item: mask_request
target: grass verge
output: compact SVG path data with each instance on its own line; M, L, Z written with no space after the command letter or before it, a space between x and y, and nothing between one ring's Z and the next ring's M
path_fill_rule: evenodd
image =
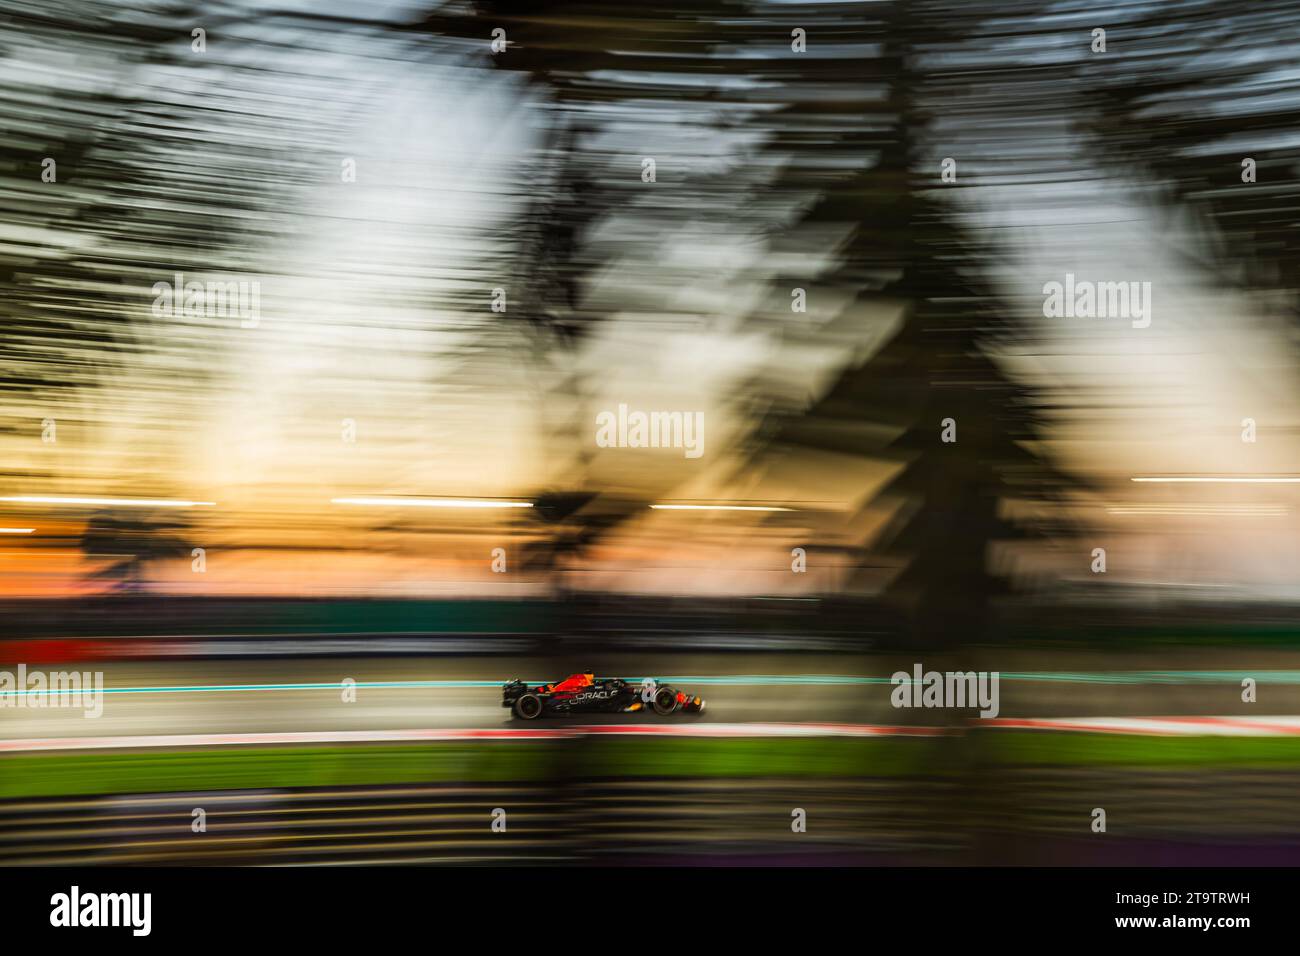
M454 742L306 747L203 748L173 751L11 753L0 758L0 798L272 788L330 787L449 782L478 783L541 780L569 775L595 777L885 777L933 774L959 770L973 759L996 766L1075 766L1128 765L1141 768L1201 766L1207 768L1300 766L1300 738L1155 737L1076 733L988 731L971 741L957 738L604 738L554 742Z

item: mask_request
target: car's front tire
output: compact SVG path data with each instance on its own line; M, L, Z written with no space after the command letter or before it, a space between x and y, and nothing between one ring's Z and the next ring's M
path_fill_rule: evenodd
M543 709L542 700L535 694L527 693L519 696L514 703L512 711L515 716L522 720L534 720L541 716Z
M652 704L654 711L661 716L665 716L674 712L678 708L677 691L669 687L660 687L655 693Z

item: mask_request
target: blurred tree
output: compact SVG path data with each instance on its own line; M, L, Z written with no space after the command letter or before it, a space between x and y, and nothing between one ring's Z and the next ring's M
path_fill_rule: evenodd
M856 525L868 510L893 512L882 532L858 551L859 570L848 586L863 593L885 584L882 599L903 614L910 642L922 648L976 644L986 637L991 605L1007 588L1005 571L994 567L993 547L1031 532L1004 516L1009 500L1057 495L1069 482L1031 450L1040 420L1033 391L1009 378L991 355L1017 335L1015 320L992 288L993 252L972 238L952 185L942 182L934 123L966 81L944 55L962 44L965 21L943 4L897 1L872 11L878 19L855 38L860 46L879 43L861 88L874 81L880 93L859 106L863 113L843 138L873 155L866 169L827 187L804 215L799 227L850 225L850 236L838 251L840 265L818 285L858 289L837 322L885 321L883 316L901 313L897 331L869 359L846 368L835 383L804 412L766 430L778 449L814 449L880 459L897 467L895 473L846 525ZM782 144L796 154L783 183L793 189L815 181L817 140L802 145L792 132ZM828 79L834 65L829 58L808 65ZM893 575L869 565L875 555ZM808 276L790 276L791 286L805 284Z
M1294 67L1300 44L1296 31L1297 7L1289 0L1267 0L1244 7L1203 0L1125 9L1116 22L1126 53L1121 59L1096 58L1078 72L1094 110L1084 113L1077 126L1111 170L1137 179L1174 238L1171 245L1195 274L1213 277L1214 287L1272 291L1275 305L1300 330L1300 232L1296 211L1300 206L1300 138L1296 134L1296 98L1300 90Z
M579 353L587 337L605 317L604 309L587 301L586 284L618 248L591 242L592 233L609 217L635 205L644 226L661 229L666 204L689 214L687 202L718 201L719 188L700 175L676 186L669 201L646 201L644 185L625 171L629 157L606 153L599 141L610 126L641 123L647 131L670 128L663 119L692 101L716 96L713 90L664 81L664 77L744 73L744 65L720 65L715 50L738 30L727 18L745 10L745 3L720 0L702 3L675 0L646 18L643 8L627 2L542 2L538 0L476 0L442 6L430 13L421 28L439 35L478 40L496 68L522 75L542 98L548 127L525 187L523 213L510 227L516 260L508 266L522 292L503 320L520 323L527 332L530 358L545 371L546 390L538 414L560 412L546 431L545 448L555 450L549 487L535 495L538 506L528 516L547 527L547 539L527 547L524 567L550 573L561 588L558 570L567 560L576 560L644 507L646 503L590 486L593 419ZM489 36L504 29L508 48L489 54Z
M103 511L92 515L82 536L81 548L93 562L107 561L93 576L110 582L113 589L125 593L136 593L147 589L147 572L150 564L179 557L190 558L192 548L187 540L188 524L174 515L130 513Z

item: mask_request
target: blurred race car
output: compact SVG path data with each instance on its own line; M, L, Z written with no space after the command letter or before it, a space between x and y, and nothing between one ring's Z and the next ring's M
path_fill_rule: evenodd
M636 684L617 678L595 679L593 674L579 672L560 682L529 687L523 680L515 679L504 685L502 706L509 708L518 719L529 720L552 714L625 713L639 712L647 708L662 716L678 712L699 713L705 710L705 701L697 696L692 697L671 686L649 679Z

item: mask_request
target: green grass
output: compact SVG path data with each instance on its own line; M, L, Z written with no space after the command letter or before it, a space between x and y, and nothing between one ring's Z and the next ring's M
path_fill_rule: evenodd
M0 759L0 798L280 787L321 787L457 781L486 782L529 779L544 772L547 748L519 743L470 744L451 742L425 745L366 745L311 747L265 747L87 754L61 753L7 755Z
M981 748L984 758L996 763L1016 765L1104 765L1232 767L1289 764L1300 765L1300 737L1153 736L1077 733L988 731Z
M904 740L803 738L783 740L662 740L596 739L575 749L573 743L504 742L225 748L105 753L45 753L0 756L0 798L280 787L358 786L401 783L526 781L564 774L588 776L882 776L926 771L925 751Z
M566 775L597 777L887 777L956 772L974 760L997 766L1071 766L1124 765L1142 768L1185 766L1212 768L1300 766L1300 738L1153 737L1074 733L986 731L972 739L940 738L596 738L580 742L446 742L414 744L220 748L165 751L12 754L0 757L0 798L267 788L328 787L447 782L480 783L539 780Z
M586 745L591 764L601 776L823 776L895 776L932 772L937 748L952 742L935 739L810 737L806 738L696 738L598 739Z

